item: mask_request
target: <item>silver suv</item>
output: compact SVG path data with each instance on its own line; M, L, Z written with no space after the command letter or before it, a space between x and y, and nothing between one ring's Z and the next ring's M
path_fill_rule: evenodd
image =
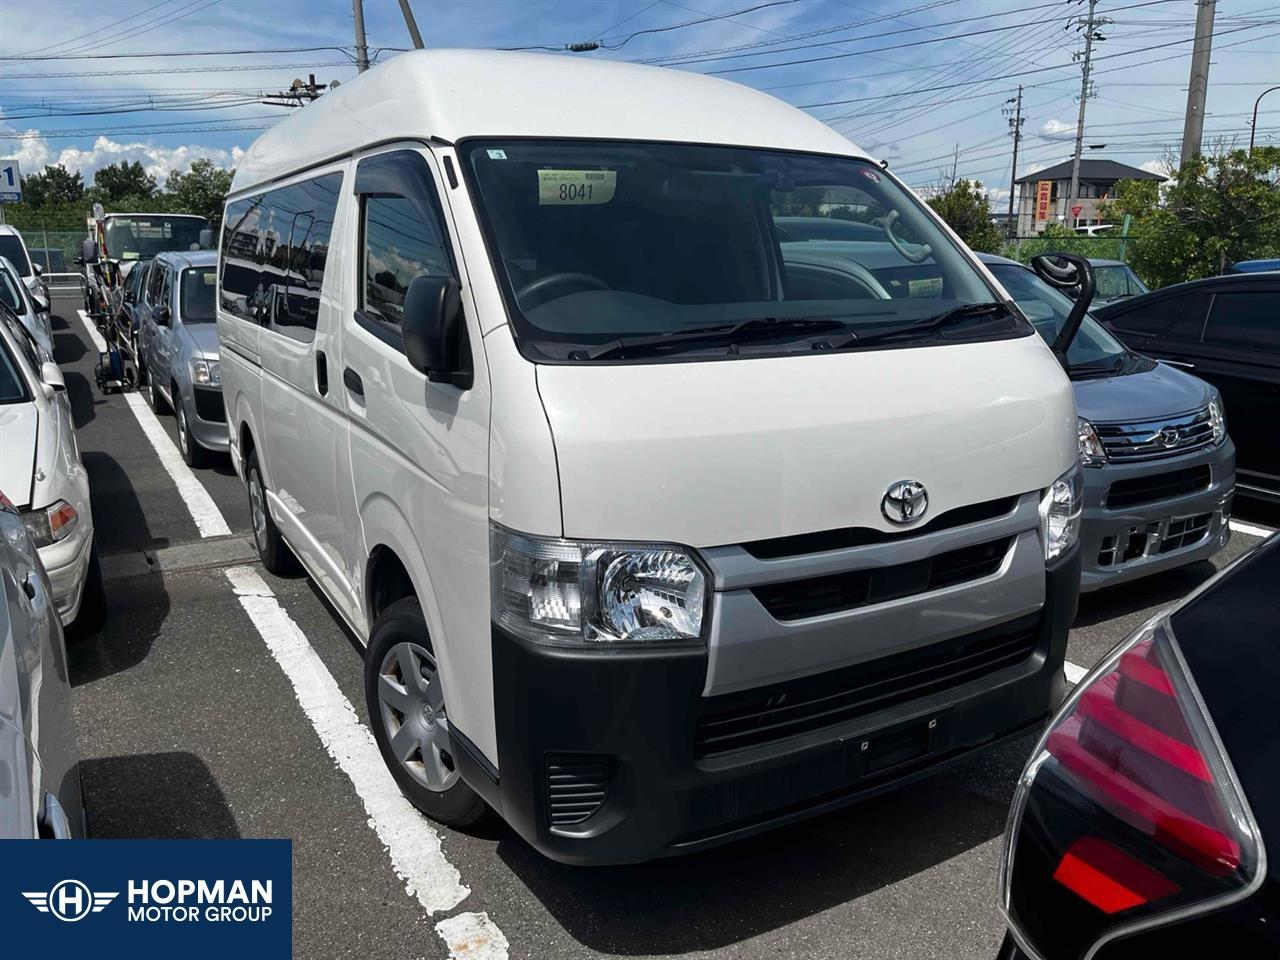
M204 466L211 452L226 452L229 446L219 367L217 334L214 321L217 274L217 253L212 251L162 253L152 262L141 301L136 307L138 318L139 381L147 383L149 398L157 414L173 410L176 416L180 451L189 466Z

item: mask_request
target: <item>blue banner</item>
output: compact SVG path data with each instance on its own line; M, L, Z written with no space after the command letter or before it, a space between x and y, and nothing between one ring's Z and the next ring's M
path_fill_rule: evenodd
M73 840L0 841L0 926L9 956L86 956L135 960L180 957L189 960L243 956L263 960L287 960L292 951L292 840Z

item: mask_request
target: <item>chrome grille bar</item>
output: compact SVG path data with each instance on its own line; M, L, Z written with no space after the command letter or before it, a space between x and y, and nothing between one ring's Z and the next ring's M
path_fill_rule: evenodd
M1097 423L1094 426L1111 462L1130 462L1161 459L1180 455L1209 446L1213 441L1213 432L1208 407L1193 412L1177 416L1127 424Z

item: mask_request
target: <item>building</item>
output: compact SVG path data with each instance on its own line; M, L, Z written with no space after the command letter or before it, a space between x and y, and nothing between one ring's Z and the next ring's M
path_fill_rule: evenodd
M1106 206L1114 199L1116 184L1122 180L1154 180L1163 182L1168 178L1129 165L1110 160L1082 158L1080 162L1079 184L1075 206L1080 208L1078 215L1068 208L1072 169L1072 161L1068 160L1018 179L1018 203L1017 236L1029 236L1043 232L1048 223L1057 222L1073 227L1093 225L1107 220Z

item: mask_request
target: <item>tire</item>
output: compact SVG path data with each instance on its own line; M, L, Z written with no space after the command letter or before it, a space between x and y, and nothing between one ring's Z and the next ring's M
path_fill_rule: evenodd
M365 683L366 705L375 739L386 765L407 799L430 819L458 829L476 824L489 810L483 799L461 778L447 748L447 712L427 628L417 598L410 597L391 603L376 620L365 655Z
M177 400L175 412L179 442L179 448L185 462L192 468L199 468L207 466L210 458L209 451L202 447L190 432L184 403L179 395L175 393Z
M67 638L77 640L91 636L99 631L105 622L106 616L106 600L98 551L95 544L91 549L80 606L75 618L65 631Z
M148 376L148 398L154 413L161 415L171 412L169 406L160 392L154 377Z
M265 494L266 490L255 450L248 455L245 468L246 484L248 489L251 525L255 543L261 561L270 574L285 575L297 572L301 566L271 517Z

